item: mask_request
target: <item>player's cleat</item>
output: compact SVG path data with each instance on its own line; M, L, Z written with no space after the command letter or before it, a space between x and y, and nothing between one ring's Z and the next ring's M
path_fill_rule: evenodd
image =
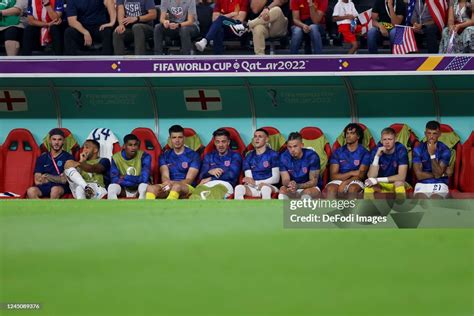
M247 25L241 24L233 24L235 25L231 25L230 28L234 34L240 37L246 33L249 32L249 29Z
M93 188L91 186L87 185L84 190L85 190L85 193L86 199L90 199L94 197L95 196L95 192Z

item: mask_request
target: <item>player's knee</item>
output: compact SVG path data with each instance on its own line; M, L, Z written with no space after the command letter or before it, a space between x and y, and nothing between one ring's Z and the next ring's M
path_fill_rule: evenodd
M326 192L330 194L332 194L337 193L338 189L338 186L333 184L330 184L326 186Z
M51 189L50 194L51 198L58 198L62 196L64 192L64 191L63 187L57 186L53 186Z
M350 185L348 189L348 193L357 193L362 191L362 189L359 185L355 184L351 184L353 185Z
M115 183L113 183L109 185L107 191L109 192L113 192L117 194L120 193L121 189L120 185Z
M176 192L181 193L183 190L182 186L180 184L176 183L171 186L171 190Z
M40 190L36 187L31 187L27 189L27 198L31 199L38 198L40 195Z
M75 161L73 160L67 160L64 166L64 170L65 169L73 168L74 166Z

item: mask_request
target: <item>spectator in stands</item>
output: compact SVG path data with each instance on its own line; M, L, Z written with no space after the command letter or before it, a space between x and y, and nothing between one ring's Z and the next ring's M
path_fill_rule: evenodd
M340 147L334 151L329 160L330 168L330 182L327 184L326 189L328 198L344 197L355 198L364 188L364 182L370 162L370 154L362 145L363 138L364 134L362 129L357 123L351 123L346 126L344 130L346 145Z
M423 39L425 39L427 45L428 53L437 53L439 50L439 45L438 40L440 36L440 30L436 24L432 15L425 0L415 0L415 5L411 21L415 35L416 40L419 48L420 46L421 48Z
M430 121L426 124L425 133L426 140L414 149L413 154L413 166L414 172L418 181L415 187L414 193L416 198L424 198L428 197L435 198L440 198L445 197L449 194L448 181L448 176L447 171L451 156L450 149L443 143L438 140L441 134L440 129L440 124L435 121Z
M305 148L303 143L301 133L294 132L289 135L287 142L287 150L280 155L280 171L282 184L278 198L281 199L293 199L298 198L307 199L318 198L321 192L319 187L317 186L320 172L320 159L318 155L314 150Z
M34 48L38 48L41 46L45 46L51 43L55 55L62 55L63 51L63 38L62 17L64 9L64 4L63 0L28 0L28 24L24 31L22 53L24 55L31 55Z
M291 29L292 33L291 35L290 54L298 54L303 38L309 36L312 48L312 54L322 54L322 37L325 32L323 26L325 22L325 15L328 5L328 0L290 0L290 6L293 16L293 25Z
M65 55L82 55L82 49L86 47L91 47L94 42L98 42L102 43L101 55L112 55L113 51L112 40L112 33L116 18L116 13L114 0L68 0L66 10L69 26L65 31L64 39L65 49Z
M135 55L146 55L146 39L153 36L153 22L157 16L157 11L153 0L117 0L117 17L119 25L115 29L113 33L113 43L115 55L125 55L125 44L132 41L134 42L134 51Z
M241 185L237 185L235 189L235 199L244 199L244 196L256 197L260 197L263 199L271 199L271 194L279 191L275 185L277 185L280 179L279 164L279 158L278 153L268 147L268 143L269 137L268 132L264 129L257 129L254 134L253 141L254 150L250 151L245 157L243 163L244 177Z
M65 138L64 132L58 128L54 128L49 133L50 151L42 154L37 158L34 173L34 185L27 190L27 198L34 199L42 197L49 197L52 199L58 199L70 190L69 189L64 171L65 165L68 160L73 160L72 155L65 151L63 151L64 138Z
M159 159L160 172L162 181L161 184L149 185L147 189L146 199L165 198L172 200L176 200L180 198L185 198L194 191L193 185L197 176L198 176L201 163L199 154L193 150L185 146L184 139L184 128L179 125L174 125L169 128L169 135L171 142L171 148L161 155Z
M358 46L356 35L360 31L360 27L361 26L357 27L357 21L358 13L355 7L353 2L350 0L339 0L334 8L333 15L333 21L337 23L338 27L338 31L343 35L344 42L349 43L352 45L348 53L350 54L354 54L357 52Z
M392 45L395 37L395 25L403 22L404 17L406 10L406 6L403 0L376 0L372 9L372 15L373 27L368 32L367 38L369 53L376 54L378 51L378 44L382 38L389 38Z
M110 161L106 158L99 158L100 144L94 140L86 140L83 146L83 150L80 156L79 162L72 160L68 160L65 165L65 174L69 183L70 189L75 199L101 199L107 194L106 185L110 168Z
M279 37L286 36L288 29L288 20L285 14L288 14L288 0L251 0L250 5L249 20L247 25L241 24L236 24L233 28L238 31L243 31L249 28L253 36L254 51L256 55L265 55L265 39L272 37Z
M160 23L155 26L154 32L155 54L158 55L163 55L163 40L166 35L172 39L180 37L181 47L181 53L184 55L190 55L192 50L192 38L197 37L199 32L195 0L162 0L161 6Z
M226 38L241 36L245 33L231 28L234 25L243 23L246 19L248 7L248 0L216 0L215 3L213 15L213 22L208 32L204 38L194 44L197 49L202 52L210 41L213 40L213 46L214 54L222 54L224 49L223 39Z
M129 134L124 137L122 151L115 153L112 157L112 161L110 173L111 183L108 188L108 199L117 199L118 196L125 197L138 197L140 199L145 199L146 191L150 177L151 163L151 156L147 153L139 149L140 141L136 135Z
M22 15L27 11L27 0L2 0L0 3L0 38L4 43L6 52L8 56L17 56L20 48L20 43L22 40L24 26L26 22Z
M439 49L439 53L474 53L474 14L471 2L464 0L449 0L448 19L448 24L442 33L442 37Z
M375 192L390 193L395 192L398 197L405 197L406 193L405 188L410 186L405 182L408 168L408 153L406 147L402 144L396 141L396 131L389 127L383 129L381 133L381 140L377 147L371 150L371 163L365 183L364 196L372 199Z
M201 182L193 193L193 195L201 194L201 198L206 199L206 195L213 195L213 193L224 193L219 197L225 198L234 193L234 187L237 183L240 175L242 160L240 154L230 149L230 133L224 129L218 129L213 134L215 149L211 152L205 155L202 165L200 175Z

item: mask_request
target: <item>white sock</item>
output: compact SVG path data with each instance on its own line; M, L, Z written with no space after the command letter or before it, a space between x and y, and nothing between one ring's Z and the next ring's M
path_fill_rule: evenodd
M281 194L278 195L278 199L281 200L288 200L289 199L287 195L279 193Z
M78 186L75 191L75 192L76 199L84 199L86 198L85 193L85 192L84 188Z
M245 193L246 189L244 185L238 185L235 187L234 194L234 199L237 200L243 200L244 198Z
M110 184L108 187L108 199L117 199L119 194L120 194L122 189L120 185L118 184Z
M262 200L263 199L271 199L272 190L271 188L267 186L263 186L260 191L261 191Z
M74 168L69 168L65 170L64 171L65 175L69 178L70 181L76 184L82 188L83 189L85 188L87 184L79 172Z
M146 195L146 192L148 184L144 183L141 183L138 187L138 191L139 195L138 199L145 199Z

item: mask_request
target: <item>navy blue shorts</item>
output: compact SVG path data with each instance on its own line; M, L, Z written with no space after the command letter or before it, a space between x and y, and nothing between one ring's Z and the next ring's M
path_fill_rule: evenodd
M52 183L50 182L45 184L39 185L37 186L40 191L41 191L42 197L49 197L51 192L52 187L57 186L59 186L63 188L64 189L64 193L70 193L70 190L68 185L64 185L56 183Z

